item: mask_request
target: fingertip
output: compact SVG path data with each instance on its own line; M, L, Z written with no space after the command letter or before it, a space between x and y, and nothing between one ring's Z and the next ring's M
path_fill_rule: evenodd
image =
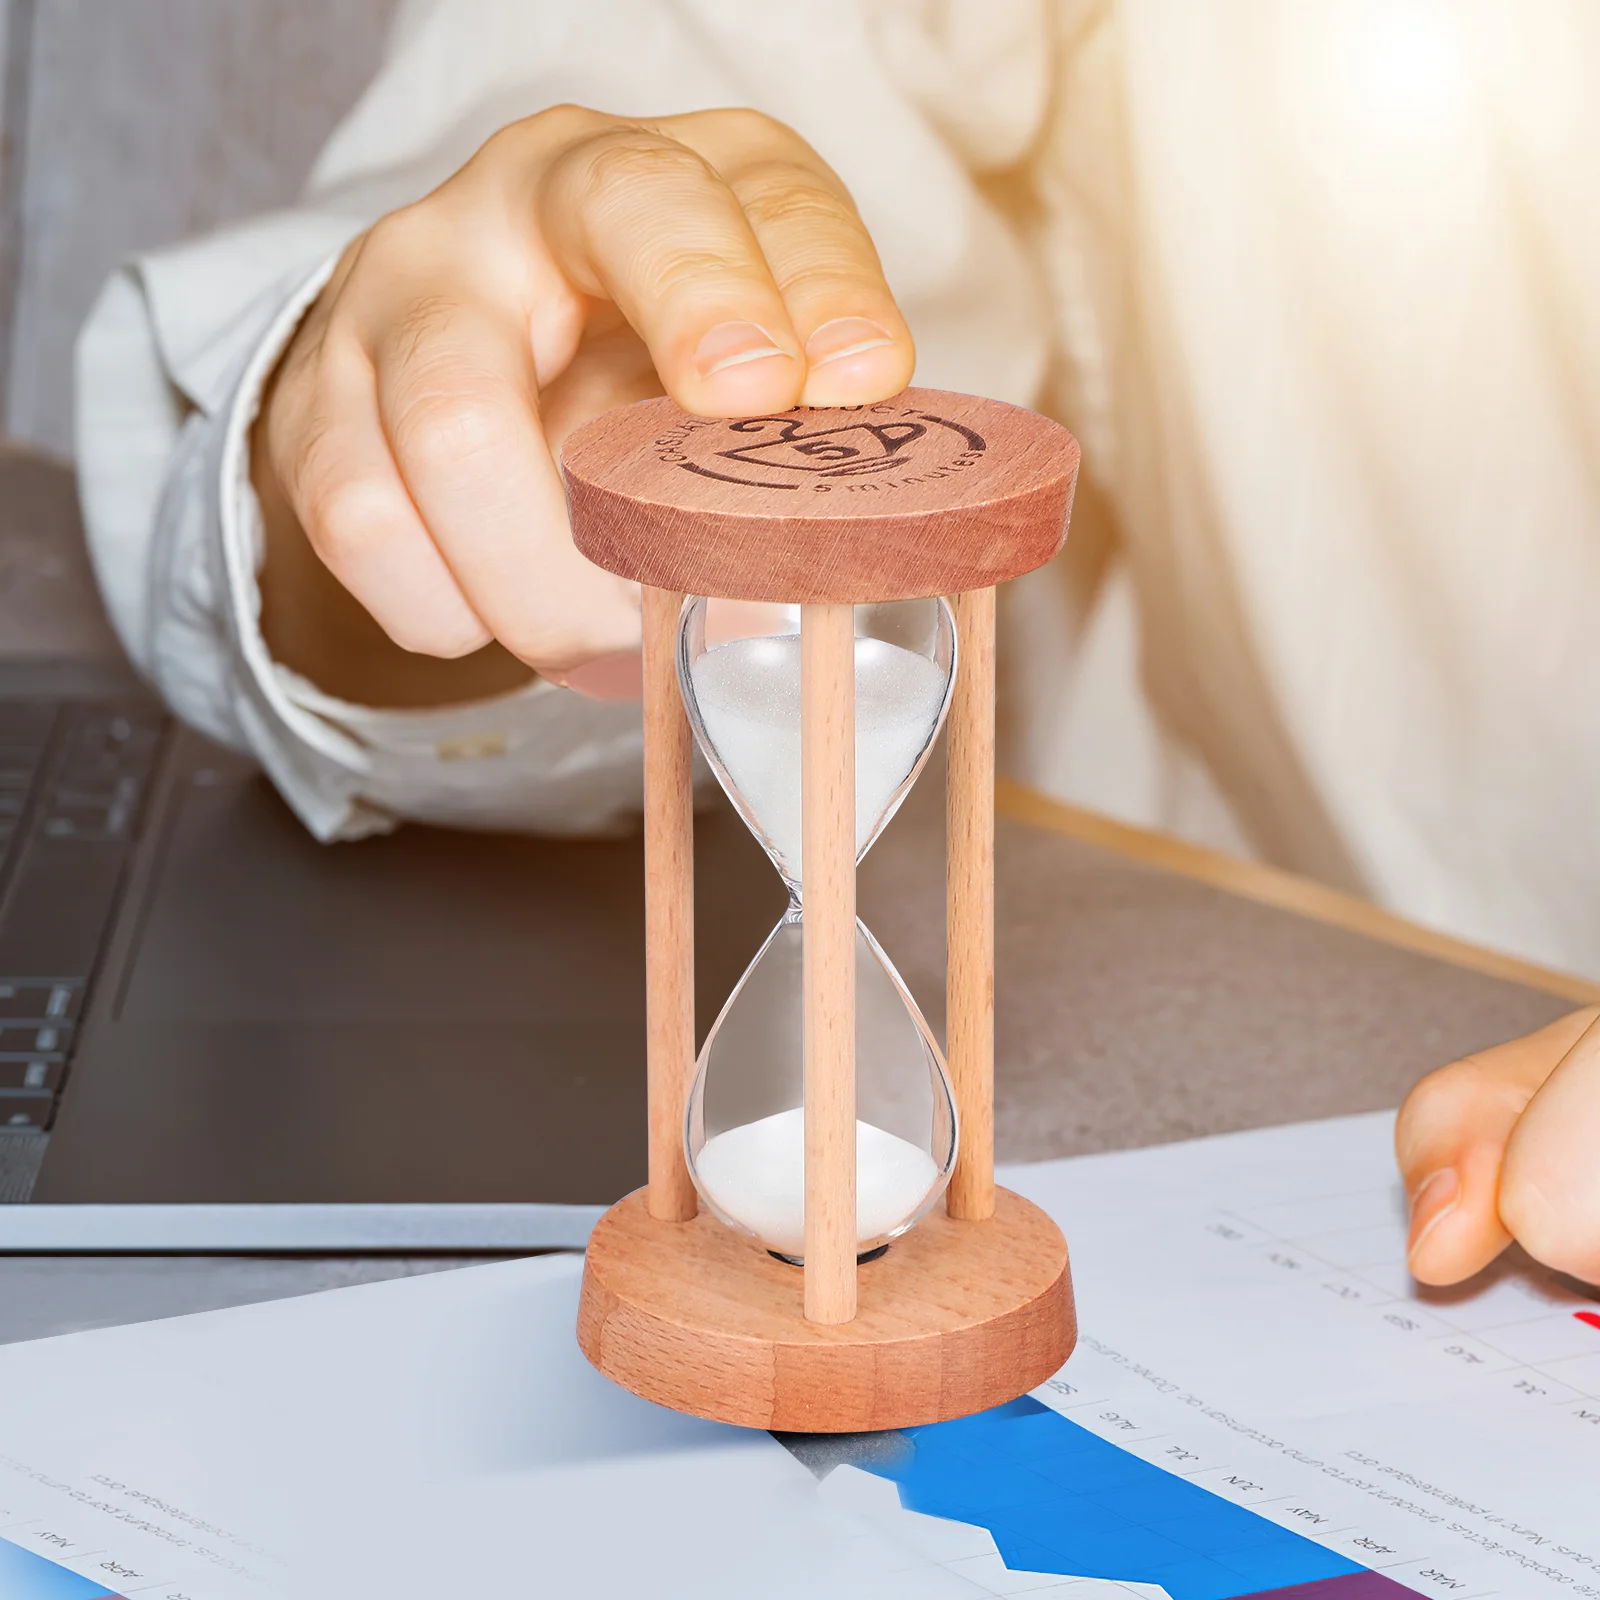
M756 415L789 409L797 403L803 375L803 363L788 331L771 332L764 324L746 320L725 320L714 324L699 336L687 358L658 365L661 378L671 397L690 414L716 417Z
M549 680L586 698L602 702L639 701L643 695L643 676L642 657L639 650L609 652L568 669L546 673Z
M1497 1204L1500 1150L1478 1147L1459 1152L1453 1164L1439 1167L1408 1186L1410 1217L1407 1245L1407 1264L1413 1276L1426 1285L1442 1286L1460 1282L1478 1273L1506 1248L1511 1237L1500 1220Z
M832 319L815 330L806 343L807 374L800 403L811 406L868 404L891 397L909 384L916 357L908 335L893 333L882 325L865 317L847 316Z
M801 364L786 353L781 353L727 367L706 378L688 384L667 386L679 404L693 415L717 417L740 417L787 411L800 402Z
M457 589L439 586L425 605L409 594L381 596L388 603L377 606L362 600L392 643L408 653L455 661L479 651L492 642L493 636Z
M696 375L703 381L711 381L723 373L773 359L793 360L792 354L761 324L746 320L725 320L715 324L704 332L696 343L691 360Z
M800 400L806 406L849 406L870 404L893 397L909 384L913 364L902 349L891 346L867 350L808 371Z
M435 640L419 647L419 652L450 660L461 659L480 651L493 642L493 636L490 630L478 622L474 614L473 624L451 634L442 634Z

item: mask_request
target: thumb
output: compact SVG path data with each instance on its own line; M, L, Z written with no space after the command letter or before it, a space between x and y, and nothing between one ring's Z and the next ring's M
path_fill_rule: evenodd
M1512 1239L1500 1217L1498 1202L1501 1169L1509 1139L1529 1102L1596 1015L1592 1008L1563 1018L1539 1031L1455 1062L1423 1078L1403 1104L1396 1127L1396 1151L1412 1212L1408 1256L1412 1273L1424 1283L1455 1284L1484 1268Z

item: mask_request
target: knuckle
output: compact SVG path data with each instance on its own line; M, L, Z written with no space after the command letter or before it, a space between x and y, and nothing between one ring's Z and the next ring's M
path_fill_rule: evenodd
M562 102L547 107L502 129L501 134L518 128L555 136L574 135L588 132L605 119L604 114L574 102Z
M583 163L583 188L587 197L598 200L617 185L701 182L710 175L710 168L701 156L682 143L636 126L623 126L605 130L584 141L577 152Z
M671 297L680 290L694 287L729 274L742 272L744 265L726 253L706 246L669 243L662 246L654 253L649 265L649 276L657 292L664 298Z
M389 333L390 345L395 357L402 366L412 366L427 355L430 346L446 337L462 312L459 302L441 292L416 296L395 318Z
M479 149L478 158L508 155L519 161L532 145L542 148L562 144L589 134L597 127L611 120L601 113L573 102L561 102L507 123L490 135Z
M294 420L295 427L308 433L325 432L332 422L333 396L361 374L365 362L350 326L352 314L341 296L331 302L317 301L285 351L273 379L269 404Z
M359 343L351 328L353 316L346 287L329 285L312 304L282 354L270 382L269 405L299 419L319 410L330 387L361 363Z
M753 154L764 151L806 148L803 140L791 127L778 119L751 107L718 108L706 115L716 124L718 132L735 147Z
M275 437L277 430L269 429L268 440L280 484L308 530L314 520L316 508L331 482L333 425L329 412L317 404L313 395L296 395L286 391L282 399L286 414L280 437Z
M1440 1115L1452 1110L1470 1097L1475 1068L1469 1057L1434 1070L1417 1082L1406 1097L1401 1107L1400 1118L1402 1127L1431 1122Z
M375 271L386 272L392 262L408 260L420 235L428 231L426 207L428 202L424 199L386 213L373 223L364 237L361 248L352 265L352 274L360 273L364 278Z
M801 226L808 228L820 227L833 230L843 227L855 234L863 232L852 207L813 175L789 163L771 161L741 176L735 190L754 226Z
M395 445L403 459L428 472L448 471L464 463L497 453L518 443L518 431L506 408L483 395L439 393L414 400L398 417L394 431Z
M268 460L286 497L306 524L309 520L308 508L316 504L329 485L338 482L353 434L340 402L342 378L346 376L345 352L331 330L324 329L299 354L287 354L266 398L263 416Z
M1409 1181L1427 1175L1426 1170L1441 1157L1441 1153L1455 1147L1465 1132L1478 1123L1488 1098L1494 1097L1492 1085L1486 1080L1481 1060L1469 1056L1433 1071L1415 1084L1401 1106L1395 1129L1396 1156Z
M285 397L286 403L300 403L303 391L314 388L337 312L319 302L297 330L280 359L274 385L274 393Z
M496 184L518 175L524 175L550 161L559 166L590 143L623 125L617 118L569 101L550 106L502 125L483 141L466 165L436 193L440 194L480 179Z
M457 659L481 649L493 636L474 616L453 619L430 615L377 618L384 631L397 646L411 653L445 659Z
M314 486L302 493L301 514L309 538L326 563L337 572L360 567L380 553L392 529L394 508L391 495L379 484L363 479L347 479Z
M494 181L495 176L519 168L531 151L540 147L555 132L549 119L566 108L551 108L506 124L488 135L463 167L442 186L454 192L478 180Z
M1446 1100L1452 1100L1462 1092L1470 1069L1467 1060L1452 1063L1429 1072L1414 1085L1406 1098L1405 1107L1413 1110L1428 1107Z

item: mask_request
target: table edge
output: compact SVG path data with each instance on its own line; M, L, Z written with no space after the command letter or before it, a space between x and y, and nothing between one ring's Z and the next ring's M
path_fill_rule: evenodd
M1290 872L1187 841L1175 835L1134 825L1057 799L1014 780L999 777L996 788L997 813L1016 821L1059 834L1195 879L1234 894L1485 975L1583 1003L1600 1003L1600 983L1476 944L1410 920L1373 903Z

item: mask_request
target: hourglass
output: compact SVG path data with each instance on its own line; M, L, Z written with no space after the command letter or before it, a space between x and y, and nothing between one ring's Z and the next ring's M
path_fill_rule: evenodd
M910 389L887 403L728 421L687 416L666 399L625 407L579 429L562 452L575 540L590 560L641 585L644 632L648 1185L609 1210L591 1235L580 1305L579 1343L599 1370L643 1396L705 1417L780 1430L858 1431L931 1422L1009 1400L1044 1381L1068 1356L1076 1333L1065 1242L1048 1216L993 1182L993 871L994 585L1048 561L1064 540L1079 455L1073 437L1051 421L995 400ZM909 791L947 721L948 1061L888 956L855 914L855 868ZM692 752L695 743L789 890L789 905L694 1054L692 930Z

